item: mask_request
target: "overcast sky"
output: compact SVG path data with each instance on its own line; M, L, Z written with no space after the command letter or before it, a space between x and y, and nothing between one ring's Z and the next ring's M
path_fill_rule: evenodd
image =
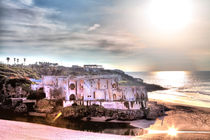
M101 64L108 68L118 68L127 71L171 70L210 70L210 0L187 0L191 5L191 21L181 28L178 28L178 24L182 25L185 22L178 22L171 27L167 28L161 27L157 27L148 20L148 8L152 0L1 0L0 5L0 58L2 62L6 62L6 57L10 57L13 61L13 57L17 57L21 59L25 57L28 63L33 63L36 61L44 61L57 62L63 65L69 65L76 64L80 65L87 64ZM180 7L175 7L178 14ZM179 5L183 5L180 1Z

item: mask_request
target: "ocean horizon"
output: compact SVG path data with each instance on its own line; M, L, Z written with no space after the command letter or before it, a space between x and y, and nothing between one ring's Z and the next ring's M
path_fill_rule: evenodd
M150 92L149 91L148 96L150 99L161 100L168 102L176 103L180 103L184 104L210 108L210 71L153 71L149 72L128 72L126 73L136 78L140 78L144 80L144 82L152 84L157 84L162 86L166 88L168 88L168 90L156 91Z

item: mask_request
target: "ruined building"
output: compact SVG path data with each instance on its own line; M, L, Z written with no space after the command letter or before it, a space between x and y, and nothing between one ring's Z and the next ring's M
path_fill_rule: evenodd
M129 86L120 84L121 77L117 75L91 75L87 76L42 76L41 82L36 84L32 85L32 90L38 90L39 88L43 88L47 99L63 99L63 106L69 106L73 104L84 105L89 105L96 104L101 105L106 108L121 109L138 109L147 107L147 102L148 98L146 89L143 85L139 86Z

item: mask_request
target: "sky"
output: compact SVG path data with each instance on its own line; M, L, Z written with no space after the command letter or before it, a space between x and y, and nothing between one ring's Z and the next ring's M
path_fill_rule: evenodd
M6 63L6 57L11 57L10 63L13 64L13 58L19 58L21 63L25 57L28 63L34 63L38 61L56 62L64 66L91 64L99 64L109 69L121 69L125 71L158 71L163 70L167 71L174 70L210 70L210 1L208 0L84 0L0 0L0 61Z

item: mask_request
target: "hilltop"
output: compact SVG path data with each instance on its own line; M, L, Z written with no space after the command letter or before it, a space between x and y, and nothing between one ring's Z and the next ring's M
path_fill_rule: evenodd
M135 85L133 86L141 85L145 85L148 91L161 90L166 89L158 85L144 83L142 79L138 78L135 78L127 74L120 70L110 70L106 69L90 70L86 70L85 68L77 66L78 67L69 67L59 66L58 64L54 63L43 62L39 62L39 63L27 65L12 65L0 64L0 85L2 88L2 82L6 80L7 79L27 79L31 78L36 79L40 79L42 75L48 75L63 76L67 76L71 75L75 76L82 75L120 75L122 80L123 81L119 84L126 85Z

